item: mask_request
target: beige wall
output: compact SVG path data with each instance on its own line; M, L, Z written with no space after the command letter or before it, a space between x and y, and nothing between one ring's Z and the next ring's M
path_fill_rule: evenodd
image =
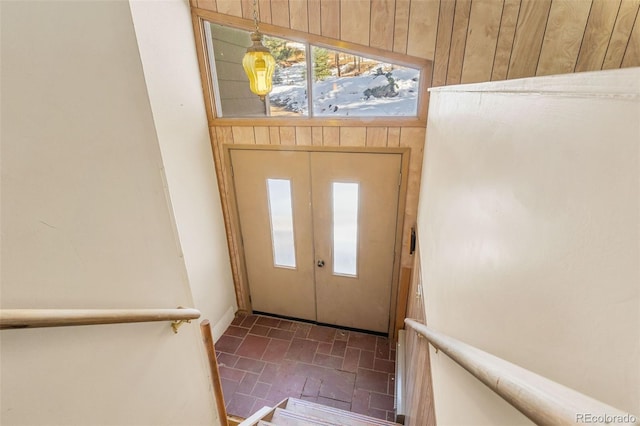
M180 253L163 180L163 165L128 2L11 2L0 2L2 17L2 253L1 290L3 308L165 308L194 305L185 265ZM185 325L175 336L166 322L26 330L1 331L0 424L29 424L190 425L218 423L197 324ZM184 135L188 146L193 135Z
M196 308L201 310L203 318L209 319L213 325L214 338L218 338L230 324L237 309L221 206L214 166L198 66L189 5L185 0L166 0L162 2L131 1L131 10L147 88L160 149L174 216L188 277Z
M640 68L629 69L435 89L431 96L418 222L427 323L436 329L618 408L640 414L640 243L640 120ZM436 417L439 424L514 424L529 422L441 353L431 352Z

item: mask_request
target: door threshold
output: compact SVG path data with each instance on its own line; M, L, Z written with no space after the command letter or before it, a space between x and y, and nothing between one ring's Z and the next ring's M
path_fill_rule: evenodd
M374 331L342 326L314 321L276 314L259 311L253 311L253 315L259 315L282 319L311 324L315 325L328 327L340 330L351 331L383 337L387 338L388 334L384 332L378 332Z

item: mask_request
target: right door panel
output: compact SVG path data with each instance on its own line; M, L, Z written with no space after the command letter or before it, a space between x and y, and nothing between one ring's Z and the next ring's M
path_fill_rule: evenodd
M395 244L401 163L401 154L313 152L311 156L311 174L314 240L317 322L382 332L388 332Z

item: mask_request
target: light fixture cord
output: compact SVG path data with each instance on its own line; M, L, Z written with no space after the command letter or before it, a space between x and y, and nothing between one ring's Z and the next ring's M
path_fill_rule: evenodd
M257 0L253 0L253 15L254 23L256 30L256 32L259 32L258 18L257 5Z

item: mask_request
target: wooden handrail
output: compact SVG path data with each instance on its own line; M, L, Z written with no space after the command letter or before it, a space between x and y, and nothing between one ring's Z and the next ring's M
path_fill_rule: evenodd
M405 324L427 339L433 346L444 353L534 422L543 425L573 425L580 423L610 424L621 423L629 425L639 425L639 417L622 411L502 359L436 331L414 320L406 318Z
M200 313L197 309L185 308L177 308L173 309L0 309L0 329L14 329L48 327L127 323L161 321L173 321L174 331L177 331L177 325L200 317Z

